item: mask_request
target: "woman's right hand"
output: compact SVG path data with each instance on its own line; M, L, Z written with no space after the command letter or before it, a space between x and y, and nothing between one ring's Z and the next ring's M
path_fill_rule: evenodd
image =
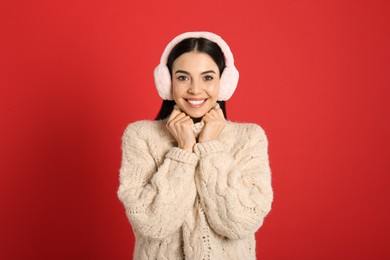
M192 128L194 124L192 119L187 115L179 110L175 108L172 112L167 122L166 126L170 132L176 140L179 148L186 150L193 153L193 148L196 143L196 139L195 134Z

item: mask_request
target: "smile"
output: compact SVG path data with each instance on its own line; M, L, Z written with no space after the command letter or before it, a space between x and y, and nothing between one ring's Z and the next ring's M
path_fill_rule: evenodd
M199 107L203 105L207 99L186 99L187 102L190 106L195 107Z

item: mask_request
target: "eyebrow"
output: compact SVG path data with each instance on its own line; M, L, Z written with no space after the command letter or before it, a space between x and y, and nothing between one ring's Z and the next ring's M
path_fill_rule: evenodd
M181 73L185 74L190 75L190 73L186 71L182 70L177 70L175 73L175 74L180 73ZM212 70L207 70L209 71L205 71L201 73L201 75L205 74L212 73L216 74L216 72Z

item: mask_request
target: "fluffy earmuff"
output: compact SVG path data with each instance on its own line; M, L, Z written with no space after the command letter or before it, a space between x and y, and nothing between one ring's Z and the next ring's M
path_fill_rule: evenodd
M155 84L158 92L161 98L165 100L173 100L172 95L172 91L171 76L168 69L167 64L168 57L173 48L180 42L185 39L190 38L204 38L214 42L219 45L225 57L225 67L221 76L220 81L220 88L218 98L219 101L225 101L229 99L233 94L237 86L239 77L239 71L235 68L233 55L229 47L225 41L219 36L213 33L209 32L186 32L175 37L166 47L162 55L160 60L160 64L155 68L154 73Z

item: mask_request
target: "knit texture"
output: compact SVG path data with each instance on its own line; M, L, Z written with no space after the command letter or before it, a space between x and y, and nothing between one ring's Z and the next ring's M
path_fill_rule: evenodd
M120 181L118 195L124 206L136 238L134 259L255 259L255 233L263 223L264 218L271 209L273 194L271 183L271 175L268 158L268 143L263 129L257 125L228 122L219 139L203 143L196 144L193 153L178 148L175 140L165 127L166 121L140 121L130 124L124 132L122 147L122 164L120 170Z

